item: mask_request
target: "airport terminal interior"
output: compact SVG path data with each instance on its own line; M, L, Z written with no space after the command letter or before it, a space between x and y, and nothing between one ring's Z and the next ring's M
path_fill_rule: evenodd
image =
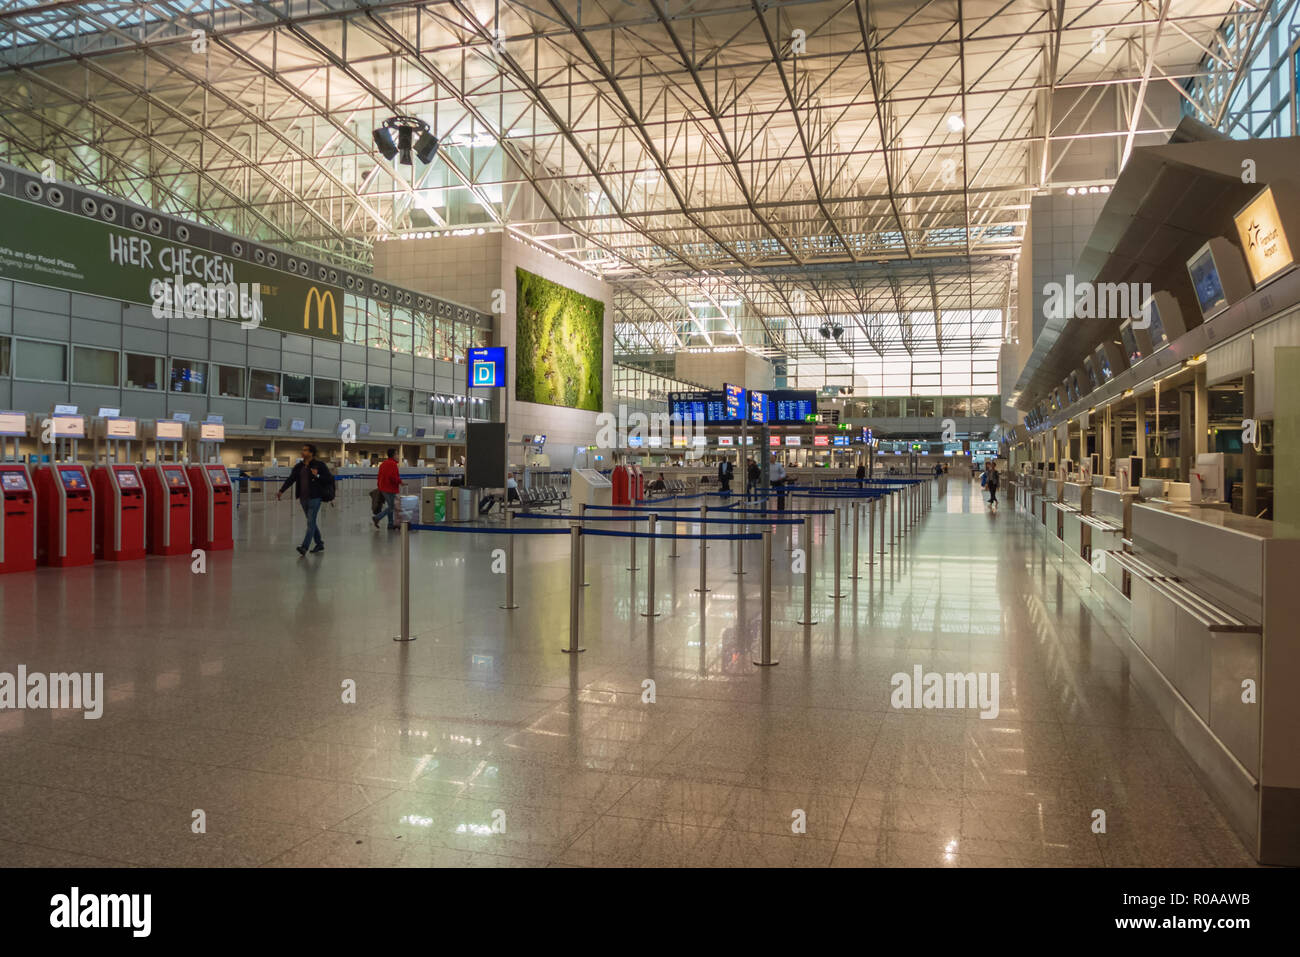
M0 7L0 867L879 867L1238 868L1300 865L1300 591L1300 0L413 0L156 3L14 1Z

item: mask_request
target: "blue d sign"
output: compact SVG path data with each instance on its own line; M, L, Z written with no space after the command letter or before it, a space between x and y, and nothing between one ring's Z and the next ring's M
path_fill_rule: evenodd
M506 383L506 347L481 347L469 349L467 357L469 370L468 386L472 388L487 388L504 387Z

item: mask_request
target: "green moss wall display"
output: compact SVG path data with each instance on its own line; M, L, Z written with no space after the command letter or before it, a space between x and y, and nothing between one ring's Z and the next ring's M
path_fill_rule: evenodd
M516 268L516 400L599 412L603 411L603 323L604 303L525 270Z

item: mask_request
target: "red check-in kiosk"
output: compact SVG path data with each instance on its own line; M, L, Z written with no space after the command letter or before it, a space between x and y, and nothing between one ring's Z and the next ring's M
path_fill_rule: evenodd
M0 490L3 512L0 516L0 574L33 570L36 564L37 543L36 534L37 516L34 484L27 466L20 463L0 463Z
M137 466L126 464L97 465L92 472L92 482L95 493L95 554L98 559L113 561L140 559L145 556L146 505L144 484Z
M53 463L39 466L34 476L38 508L37 555L39 564L64 567L91 564L94 560L94 495L85 465L70 463Z
M233 548L232 527L232 500L233 490L226 467L218 464L192 464L187 467L192 493L192 519L193 527L192 542L194 547L212 550L224 550Z
M191 489L182 463L170 462L142 466L146 490L147 524L147 549L150 554L172 555L190 552L191 516Z

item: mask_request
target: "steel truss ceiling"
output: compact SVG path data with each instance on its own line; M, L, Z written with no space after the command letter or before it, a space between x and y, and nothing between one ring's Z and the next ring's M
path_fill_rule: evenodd
M768 354L819 354L839 348L884 353L964 347L942 333L945 311L1006 309L1032 192L1055 185L1047 159L1088 136L1090 110L1052 110L1059 97L1118 86L1128 110L1118 131L1125 154L1142 134L1164 133L1142 102L1149 85L1241 71L1220 31L1251 32L1269 0L565 0L163 0L149 3L0 0L0 156L33 169L52 158L61 177L258 239L351 264L368 264L374 239L407 228L486 226L507 230L616 283L619 350L653 353L674 346L741 341ZM393 112L423 116L444 142L437 161L414 170L383 162L372 149L371 130ZM828 318L853 331L842 345L828 344L815 331ZM924 343L911 330L911 314L930 313ZM980 333L996 344L1001 327Z

